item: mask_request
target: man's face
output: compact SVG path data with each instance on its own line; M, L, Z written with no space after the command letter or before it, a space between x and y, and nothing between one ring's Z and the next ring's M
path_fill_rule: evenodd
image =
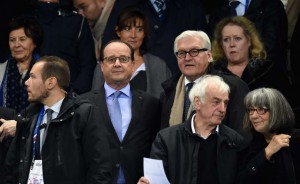
M95 24L101 15L102 13L102 11L105 5L106 0L73 0L75 8L76 8L79 10L79 14L80 14L86 18L91 26L95 25Z
M130 49L126 44L118 42L114 42L107 45L104 49L104 53L103 51L104 59L102 63L101 61L101 69L103 73L104 78L107 84L111 86L118 85L126 85L129 83L133 70L134 63L131 58L127 63L121 63L119 59L118 59L113 63L109 63L107 59L106 58L123 57L130 57L131 51L130 53Z
M201 100L200 99L196 100L195 105L197 116L201 117L201 118L206 125L208 125L215 126L220 124L224 118L226 113L226 110L229 99L228 92L222 93L219 90L219 89L214 86L209 86L207 89L206 93L206 97L204 103L199 101Z
M26 88L27 86L28 97L28 101L31 102L38 102L43 103L45 100L49 95L48 90L47 92L46 85L47 81L43 81L42 78L42 69L44 65L44 62L35 63L30 72L30 76L28 80L25 82Z
M177 56L178 64L179 68L182 73L182 74L186 76L188 80L193 81L201 76L206 72L209 62L212 58L211 53L210 51L204 51L206 52L201 51L197 56L193 57L189 55L189 53L188 52L184 58L178 58ZM178 52L179 51L185 51L187 52L193 49L200 49L204 48L203 40L199 38L189 36L178 40L177 45Z

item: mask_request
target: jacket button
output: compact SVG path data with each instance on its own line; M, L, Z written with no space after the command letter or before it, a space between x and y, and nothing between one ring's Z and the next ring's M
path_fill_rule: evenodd
M254 166L250 169L254 172L256 171L256 168Z
M154 25L154 29L159 29L159 26L158 25Z
M23 140L26 138L24 136L20 138Z
M20 160L20 163L23 163L23 160Z
M123 146L122 147L121 145L120 150L123 150Z
M115 166L117 167L115 168L119 168L120 164L117 163Z

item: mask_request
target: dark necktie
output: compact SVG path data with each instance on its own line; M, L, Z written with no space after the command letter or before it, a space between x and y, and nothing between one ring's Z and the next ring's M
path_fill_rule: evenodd
M187 87L185 95L184 111L183 120L185 121L188 117L187 118L189 108L191 103L189 99L189 93L194 84L193 82L189 83L185 86Z
M166 5L165 0L155 0L154 3L156 5L157 9L157 13L160 19L162 19L164 12L166 8Z
M236 7L241 3L238 1L230 1L229 4L229 12L230 16L237 16Z
M112 123L120 141L122 142L122 118L120 106L118 99L122 92L118 91L117 91L113 94L113 98L111 106L111 119Z
M42 123L39 127L39 135L38 133L39 137L38 135L39 142L40 154L42 150L42 147L44 143L47 133L47 129L51 121L52 117L53 110L51 109L47 109L45 112L45 113L47 116L47 118L46 123Z

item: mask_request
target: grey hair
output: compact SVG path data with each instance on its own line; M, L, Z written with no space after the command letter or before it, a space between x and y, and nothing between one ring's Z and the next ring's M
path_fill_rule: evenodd
M215 75L204 75L199 82L194 85L189 94L189 98L193 105L194 108L194 98L198 96L201 102L201 103L205 103L205 100L206 92L209 86L215 86L217 87L219 92L223 93L227 92L229 95L230 91L230 88L226 82L225 83L222 77Z
M205 32L202 31L188 30L183 32L175 38L174 45L174 53L178 51L177 46L178 41L183 38L190 37L196 37L202 39L204 43L204 48L208 48L206 49L211 50L211 44L210 40L208 36Z
M268 108L270 113L268 126L267 127L267 131L270 133L278 133L288 131L292 129L294 125L295 121L295 116L292 109L290 105L286 99L282 94L282 93L275 89L271 88L258 88L248 93L244 99L244 103L246 108L253 107ZM245 113L243 125L246 130L255 131L249 119L249 113Z

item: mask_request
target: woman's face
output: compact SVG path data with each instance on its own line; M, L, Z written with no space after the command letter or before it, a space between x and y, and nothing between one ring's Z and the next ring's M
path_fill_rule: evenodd
M259 107L251 107L249 111L249 119L251 123L255 130L256 131L263 134L268 134L268 130L267 127L269 122L270 116L270 111L268 109Z
M125 42L126 42L132 46L134 50L139 50L143 42L143 40L145 36L143 22L141 19L137 19L136 21L136 25L129 24L122 29L121 31L117 31L117 34L120 39L121 40Z
M233 64L237 64L245 62L248 62L249 56L249 48L251 44L250 41L245 35L242 28L240 26L229 24L224 27L222 31L222 39L221 43L226 57L229 63Z
M32 54L36 46L31 38L27 37L24 31L24 28L20 28L12 31L9 34L9 45L12 57L18 61L19 62L21 62L29 60L32 58Z

